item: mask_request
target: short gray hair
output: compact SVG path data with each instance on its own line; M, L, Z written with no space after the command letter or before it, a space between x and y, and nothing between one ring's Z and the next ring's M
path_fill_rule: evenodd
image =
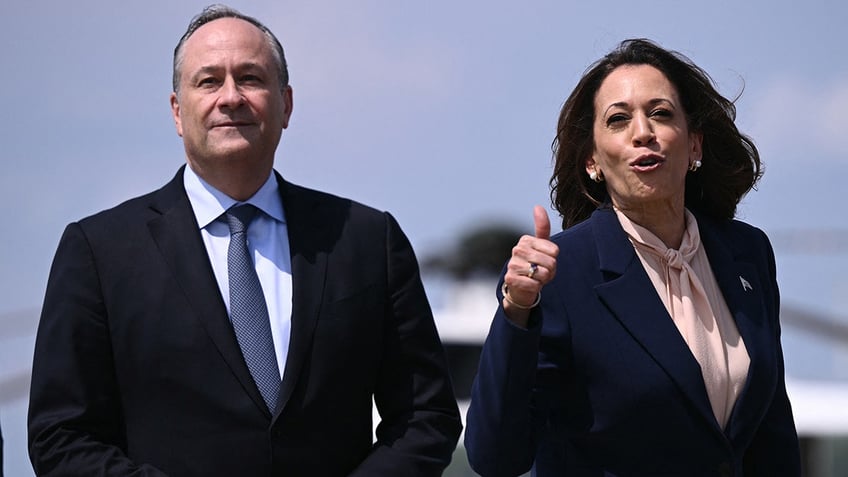
M233 18L245 21L255 26L263 33L267 40L278 68L278 74L281 91L288 85L289 77L283 47L274 34L263 24L254 18L243 14L228 6L220 4L214 4L208 6L191 20L186 31L181 38L174 50L172 86L174 92L178 94L184 51L184 44L200 27L212 21L223 18Z

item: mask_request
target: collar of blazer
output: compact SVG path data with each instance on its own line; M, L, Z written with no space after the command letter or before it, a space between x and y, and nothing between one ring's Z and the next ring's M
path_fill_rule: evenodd
M285 367L278 410L284 409L293 392L309 352L323 297L328 258L340 236L350 202L342 200L336 201L326 200L329 195L301 187L286 181L275 171L285 212L291 254L293 291L292 302L292 326L288 358ZM279 410L274 420L280 415Z
M760 421L765 410L763 400L773 392L776 380L775 345L767 303L776 293L769 284L760 283L767 264L762 262L763 253L753 251L757 247L768 244L751 232L752 228L731 221L717 222L695 213L704 246L714 274L746 345L751 361L746 385L737 402L726 429L726 435L732 439L743 438L754 427L748 423ZM590 219L591 229L598 253L599 264L606 280L594 286L599 298L622 324L666 372L718 434L724 434L713 416L699 366L672 321L645 320L644 316L660 316L668 314L635 253L612 208L602 208L594 212Z
M183 186L184 165L170 182L151 195L148 227L153 239L200 323L246 391L261 411L271 418L245 363L231 327L225 306L218 287L189 201ZM309 350L323 294L326 271L326 259L339 235L350 203L342 199L328 200L331 196L297 186L286 181L275 172L284 206L292 260L293 294L292 326L289 354L284 370L278 415L290 398Z

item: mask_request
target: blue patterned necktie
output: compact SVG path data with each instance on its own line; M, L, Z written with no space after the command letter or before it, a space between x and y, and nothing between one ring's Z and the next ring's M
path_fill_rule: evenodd
M281 381L271 331L268 310L255 267L247 246L247 228L257 211L253 205L245 204L232 207L225 214L231 235L228 251L228 270L230 305L230 318L243 355L250 372L272 414L276 411L276 405L281 385Z

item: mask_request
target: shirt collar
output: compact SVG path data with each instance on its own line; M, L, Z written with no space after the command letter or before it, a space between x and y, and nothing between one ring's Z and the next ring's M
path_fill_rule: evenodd
M184 186L199 226L201 230L219 218L225 211L234 205L242 203L248 203L256 207L272 218L280 222L285 223L283 204L275 174L272 173L260 189L246 201L240 202L228 196L203 180L187 165L184 170Z
M615 206L614 210L621 225L628 236L635 245L641 245L649 250L653 251L661 257L668 254L669 247L658 237L648 229L634 222ZM680 247L676 250L685 256L691 258L701 245L697 220L689 210L684 208L684 220L685 228Z

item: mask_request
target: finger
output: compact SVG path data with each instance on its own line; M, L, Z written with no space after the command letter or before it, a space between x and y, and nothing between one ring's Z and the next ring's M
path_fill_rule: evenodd
M549 218L546 211L542 206L535 205L534 210L535 237L546 240L550 238L550 233L551 227Z
M549 240L539 238L529 235L523 235L512 251L510 266L516 270L526 270L533 264L550 269L555 268L556 261L559 251L559 247L554 243Z
M531 262L529 263L528 272L528 278L533 279L540 267L535 263Z
M555 259L543 254L537 254L538 260L528 260L524 258L514 257L508 264L506 277L510 285L514 285L511 279L515 278L519 281L524 281L525 278L542 285L548 282L552 276L556 266Z

